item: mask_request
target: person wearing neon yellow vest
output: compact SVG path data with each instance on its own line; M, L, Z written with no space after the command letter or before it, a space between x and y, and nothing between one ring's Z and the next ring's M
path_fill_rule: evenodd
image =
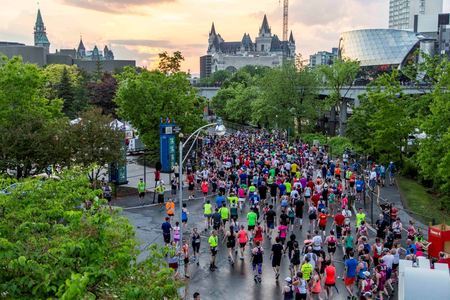
M210 271L215 271L216 268L217 270L217 266L215 265L215 261L217 253L218 242L218 238L217 234L215 230L213 230L211 235L208 240L209 246L210 244L211 256Z
M207 200L205 204L203 206L204 210L205 224L205 231L206 231L210 228L211 222L212 210L212 206L210 202L210 200Z

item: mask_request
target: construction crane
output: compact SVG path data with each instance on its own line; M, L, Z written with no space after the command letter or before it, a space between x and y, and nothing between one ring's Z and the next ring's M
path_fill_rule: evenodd
M288 39L288 16L289 4L289 0L283 0L283 41L287 41ZM280 4L281 2L281 0L280 0Z

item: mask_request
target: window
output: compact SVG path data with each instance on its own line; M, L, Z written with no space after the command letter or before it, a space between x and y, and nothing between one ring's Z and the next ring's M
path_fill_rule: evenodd
M261 45L261 50L263 53L264 49L264 45L265 44Z

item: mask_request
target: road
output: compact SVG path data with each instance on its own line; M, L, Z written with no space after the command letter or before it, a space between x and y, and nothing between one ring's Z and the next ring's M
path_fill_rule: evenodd
M199 291L202 299L281 299L281 289L284 283L284 278L289 276L289 262L287 256L283 256L280 279L277 283L271 266L270 255L271 242L266 238L263 244L265 252L264 257L262 284L254 284L250 260L250 252L248 248L244 261L237 259L234 267L229 264L227 258L227 250L224 244L220 242L217 260L218 271L209 272L209 248L207 244L207 233L203 230L200 257L200 266L190 264L191 279L187 281L186 290L187 299L191 299L193 292ZM123 200L116 204L123 206L132 206L123 209L123 214L134 224L138 238L141 242L142 253L138 260L143 260L149 254L145 250L147 246L153 243L163 245L162 233L160 228L166 213L157 206L134 208L134 203L138 203L135 196L133 199ZM201 230L205 229L202 206L203 199L188 201L189 215L188 229L195 227ZM336 284L340 294L335 294L334 299L347 299L347 293L342 280L338 279ZM342 276L343 271L342 254L340 246L337 251L335 265L337 269L337 275ZM302 242L306 236L307 230L306 225L301 232L298 227L294 232L297 236L297 240ZM239 220L242 224L246 224L245 220L246 210L240 215ZM328 229L332 222L330 217Z

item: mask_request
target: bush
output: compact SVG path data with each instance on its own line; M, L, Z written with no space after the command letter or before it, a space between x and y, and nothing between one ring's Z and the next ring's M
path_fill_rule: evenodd
M333 156L337 156L341 157L346 149L351 149L349 150L355 151L356 150L350 139L346 137L336 136L334 137L333 137L328 140L329 150L332 154Z
M404 159L403 164L401 171L402 175L408 178L413 179L417 179L418 173L418 167L413 157L409 158Z
M322 145L326 144L327 137L325 135L312 133L307 133L309 134L302 134L298 137L301 141L310 145L315 141L313 140L318 140L321 146Z

